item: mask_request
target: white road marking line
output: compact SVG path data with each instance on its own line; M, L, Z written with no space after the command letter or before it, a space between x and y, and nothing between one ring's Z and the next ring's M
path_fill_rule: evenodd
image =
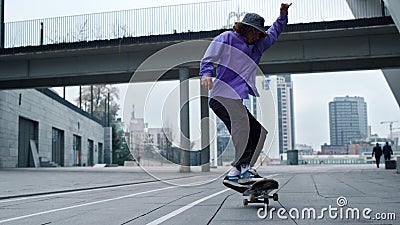
M227 191L231 189L225 189L221 191L213 194L209 196L203 198L191 203L176 210L162 217L147 224L148 225L156 225L166 221L167 220L185 211L202 202L214 197ZM278 174L274 174L267 176L267 178L271 178L280 175Z
M274 174L267 176L267 178L270 178L278 176L280 174Z
M162 217L147 224L148 225L156 225L161 223L181 213L185 211L202 202L214 197L227 191L231 189L225 189L221 191L208 196L191 203L176 210Z
M10 199L0 200L0 204L3 203L18 201L34 199L39 198L43 198L59 196L66 195L83 193L88 192L100 191L112 189L124 188L126 187L135 185L136 186L149 184L151 183L140 183L136 184L126 185L120 186L99 188L86 190L74 191L59 193L50 194L46 194L34 196L22 197L14 199Z
M117 200L131 197L139 195L146 194L154 192L161 191L178 187L179 186L172 186L168 187L157 189L147 191L118 197L92 202L87 203L83 204L66 207L52 210L45 211L37 213L30 214L22 216L11 218L3 220L0 221L0 224L3 223L18 220L35 216L51 213L66 210L81 207L91 205L107 202Z
M60 196L65 195L76 194L88 192L100 191L112 189L124 188L130 186L148 185L154 184L151 182L148 182L144 183L136 183L112 187L102 187L93 189L76 191L64 192L62 193L46 194L34 196L21 197L17 198L0 200L0 204L3 203L18 201L34 199L40 198L44 198ZM181 179L187 179L197 177L199 176L192 176L194 177L190 177L178 178ZM191 183L187 185L193 185L191 184L198 185L196 183L203 184L200 182L195 183ZM177 186L185 186L183 185L174 185ZM155 181L158 182L160 181Z

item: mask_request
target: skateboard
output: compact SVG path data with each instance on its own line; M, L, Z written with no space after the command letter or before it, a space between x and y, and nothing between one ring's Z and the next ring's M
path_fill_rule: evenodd
M270 194L272 191L278 189L279 185L277 181L270 179L264 179L262 180L256 181L256 182L250 185L248 189L243 192L243 205L247 205L250 203L263 203L267 205L269 204L269 199L273 199L274 201L278 201L278 195L276 192L271 195Z
M227 187L236 191L243 194L244 192L250 188L250 185L243 185L236 183L227 183L223 182L223 184Z

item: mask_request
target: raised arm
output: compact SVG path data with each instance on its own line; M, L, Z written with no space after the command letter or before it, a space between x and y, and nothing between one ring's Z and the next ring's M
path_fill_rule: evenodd
M264 38L263 43L263 47L264 47L263 51L267 50L269 48L277 41L278 37L282 31L283 31L287 24L288 20L288 8L292 5L290 4L281 4L280 11L280 15L267 31L268 35L268 36Z

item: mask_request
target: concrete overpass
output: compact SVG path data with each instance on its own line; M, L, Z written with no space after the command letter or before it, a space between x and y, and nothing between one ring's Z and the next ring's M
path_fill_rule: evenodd
M356 0L346 0L355 18L363 18L367 16L375 15L373 16L385 15L387 9L396 26L398 31L400 31L400 1L396 0L376 0L372 1ZM400 69L396 68L386 69L382 66L382 71L396 99L399 106L400 106ZM370 9L371 10L360 10L360 6ZM370 15L366 15L367 12ZM400 45L398 43L396 47Z
M307 73L327 71L378 69L382 70L399 104L400 94L400 81L397 77L400 72L399 59L400 2L396 0L345 0L356 20L309 23L289 25L286 31L275 45L263 57L260 64L261 71L268 74L291 73ZM52 86L62 86L86 84L128 82L132 74L146 58L158 51L174 44L196 40L208 40L225 30L197 32L119 39L61 44L54 44L42 46L0 49L0 89L22 88ZM206 41L202 42L197 41L191 45L185 44L181 45L183 60L192 61L184 66L189 69L189 76L197 76L198 66L197 60L201 58L208 44ZM178 65L168 65L168 60L164 59L145 70L140 77L136 77L136 81L146 81L154 79L153 71L168 70L161 79L179 79ZM4 47L4 1L0 1L1 7L0 15L2 26L0 45ZM364 19L367 17L378 17L380 18ZM381 17L389 14L391 17Z
M118 83L129 82L131 76L144 60L156 52L174 44L190 41L197 41L193 43L181 44L183 55L175 56L193 62L185 65L190 69L190 77L197 76L198 72L198 61L202 57L210 39L225 30L212 31L120 39L101 41L84 42L4 49L0 50L0 89L23 88L104 83ZM309 73L325 71L342 71L353 70L386 69L400 67L400 36L395 25L389 16L376 18L289 25L278 41L269 51L265 53L260 63L261 70L267 74L292 73ZM151 72L171 68L161 79L179 79L177 65L168 65L168 56L150 68L146 68L147 73L142 73L142 77L138 77L136 81L148 81L152 79Z

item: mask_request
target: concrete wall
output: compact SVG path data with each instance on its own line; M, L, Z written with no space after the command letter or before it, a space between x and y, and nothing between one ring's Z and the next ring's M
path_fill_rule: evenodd
M382 4L380 0L346 0L346 1L349 6L352 13L356 19L359 18L364 18L377 17L382 16ZM387 12L385 12L385 15L387 15Z
M38 145L39 157L45 157L52 161L52 127L64 131L64 166L73 166L73 135L81 136L82 143L81 162L87 165L88 155L88 139L94 140L94 163L98 163L98 144L102 143L104 147L104 130L102 125L86 116L67 104L63 104L48 96L34 89L25 89L21 90L7 90L0 91L0 168L9 167L17 167L18 163L18 144L19 116L31 120L38 122Z
M395 23L397 28L399 31L400 33L400 1L396 0L384 0L385 5L388 9Z
M382 71L387 82L397 102L399 107L400 107L400 68L396 69L383 69Z

